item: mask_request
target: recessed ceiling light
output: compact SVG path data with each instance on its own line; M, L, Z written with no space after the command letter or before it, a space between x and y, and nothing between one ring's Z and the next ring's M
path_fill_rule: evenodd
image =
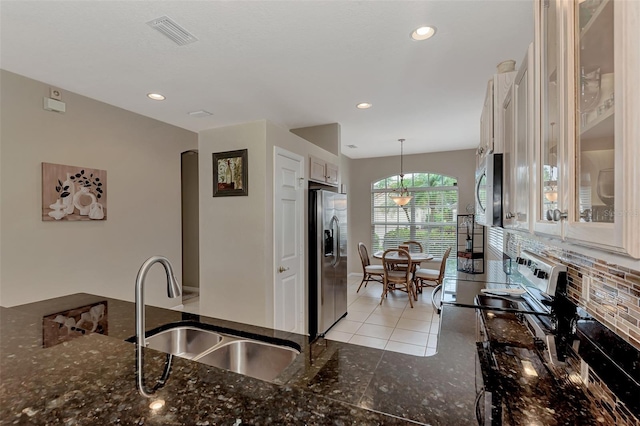
M418 28L411 33L411 38L415 40L420 41L425 40L430 38L434 35L436 31L435 27L424 26Z
M157 93L148 93L147 96L148 97L153 100L160 101L165 100L165 96L162 95Z
M355 106L359 109L367 109L372 107L372 105L371 103L363 102L358 104Z

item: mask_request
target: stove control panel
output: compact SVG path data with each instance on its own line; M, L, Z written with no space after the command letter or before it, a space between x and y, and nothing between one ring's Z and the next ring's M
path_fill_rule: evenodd
M518 272L525 277L532 287L536 288L545 297L551 298L555 296L558 281L560 274L566 272L566 266L560 264L550 259L542 257L534 253L527 251L523 251L520 257L517 257L516 262L518 265Z

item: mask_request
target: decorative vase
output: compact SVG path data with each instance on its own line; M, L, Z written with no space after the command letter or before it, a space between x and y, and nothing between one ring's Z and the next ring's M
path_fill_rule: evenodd
M67 173L67 177L63 184L63 188L68 187L68 191L69 195L63 199L63 203L65 206L65 214L73 214L75 208L73 200L75 193L75 183L70 178L72 173Z
M615 176L613 168L609 168L600 170L598 176L596 186L597 194L600 199L606 206L610 207L614 207L615 193Z
M96 203L97 200L94 194L90 192L90 187L82 187L73 197L73 204L79 211L81 216L88 216L92 204Z
M66 216L67 213L66 213L65 209L66 207L63 202L62 199L58 198L56 202L57 203L51 204L49 207L53 210L47 214L56 220L59 220Z
M104 212L102 204L98 202L95 202L90 205L89 213L88 215L90 219L98 220L102 220L104 217Z

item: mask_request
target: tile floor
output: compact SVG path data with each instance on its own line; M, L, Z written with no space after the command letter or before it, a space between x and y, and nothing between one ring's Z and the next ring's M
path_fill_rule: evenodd
M381 283L371 282L356 293L361 277L351 275L348 280L348 314L335 325L326 335L327 339L419 356L430 356L436 353L440 317L434 311L431 304L431 289L425 288L422 294L418 294L418 300L412 309L409 305L407 294L399 291L391 292L381 305L379 303L382 290ZM184 301L179 310L199 314L199 296Z
M418 295L418 300L412 309L409 305L407 294L399 291L391 292L380 306L380 298L383 286L377 282L369 282L366 288L362 287L359 293L356 293L362 277L350 276L348 282L348 315L339 321L326 335L326 339L333 340L409 354L419 356L429 356L436 353L439 328L439 317L435 312L431 304L431 289L424 289L423 293Z
M190 313L195 314L199 314L199 296L198 296L183 300L183 304L182 306L179 310Z

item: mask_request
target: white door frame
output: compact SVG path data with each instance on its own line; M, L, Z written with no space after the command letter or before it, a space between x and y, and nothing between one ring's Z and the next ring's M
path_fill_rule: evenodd
M282 156L300 163L300 174L297 184L297 192L299 201L297 209L297 215L300 219L298 223L298 241L297 241L299 253L299 273L297 309L298 309L299 321L295 331L300 334L306 334L306 320L307 308L305 303L306 289L305 251L304 243L305 239L304 228L305 219L304 214L305 210L304 206L305 200L305 157L291 152L274 145L273 164L273 225L273 279L273 285L272 292L273 304L272 308L273 312L273 323L275 329L277 312L276 309L277 291L276 284L278 280L280 261L277 246L277 242L276 221L280 219L276 215L277 202L278 204L276 182L277 170L276 165L278 156Z

